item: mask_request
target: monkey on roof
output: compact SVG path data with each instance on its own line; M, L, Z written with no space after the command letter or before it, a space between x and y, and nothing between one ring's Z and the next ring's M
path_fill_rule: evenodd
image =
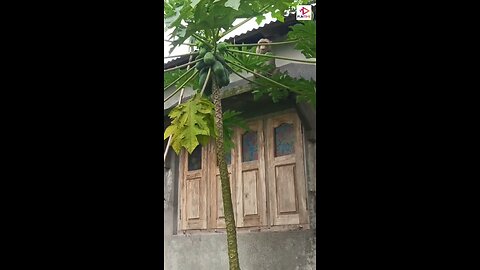
M271 41L269 39L263 38L256 43L258 44L262 44L259 46L257 46L256 51L257 54L265 54L269 52L271 52L271 46L267 44L271 43ZM275 63L275 59L271 58L265 58L266 61L268 65L272 66L272 68L268 73L269 75L273 75L275 72L275 67L276 69ZM257 72L256 69L255 72Z

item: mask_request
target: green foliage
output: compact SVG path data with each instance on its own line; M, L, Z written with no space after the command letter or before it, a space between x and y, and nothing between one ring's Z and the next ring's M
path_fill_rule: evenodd
M164 134L164 139L167 139L172 134L172 147L178 155L183 147L190 153L200 144L205 145L209 142L212 137L214 138L216 134L214 130L214 105L207 99L198 95L187 102L172 109L169 116L172 121L171 125L167 128ZM235 147L233 137L235 127L239 127L248 131L248 127L244 119L239 116L241 112L226 110L223 114L224 144L224 148L226 153Z
M296 44L295 48L299 50L304 54L306 58L316 58L316 21L306 21L302 23L300 23L290 27L293 30L288 33L288 39L297 39L299 40Z
M227 0L225 4L226 7L231 7L233 9L238 11L240 4L240 0Z
M200 55L204 60L199 62L195 67L200 70L199 79L191 80L186 86L192 87L197 91L201 89L206 79L209 64L215 65L211 75L215 77L220 87L228 85L230 71L242 72L243 70L237 67L228 65L226 62L230 61L261 74L266 75L272 68L264 57L231 52L224 53L227 47L224 42L217 44L217 51L211 51L218 39L218 32L230 30L235 19L256 17L261 20L264 14L271 12L273 17L281 21L286 13L293 10L298 4L306 4L310 1L300 0L272 0L252 1L230 0L166 0L164 13L166 27L174 29L172 36L178 39L172 43L176 47L194 34ZM173 134L175 138L172 146L177 153L184 146L190 153L199 143L208 142L209 136L213 136L213 104L205 98L197 97L173 109L169 116L173 120L171 126L167 129L166 136ZM264 87L253 84L253 92L256 98L266 95L270 96L275 103L288 96L291 92L295 93L298 101L306 101L315 106L316 98L316 89L314 80L296 79L291 77L286 73L278 73L268 77L290 88L289 90L262 78L254 79ZM307 21L291 27L292 31L288 35L289 39L299 39L295 46L308 58L316 57L316 23L312 21ZM164 85L168 85L186 71L186 68L165 73ZM227 111L224 115L224 121L228 127L229 120L233 123L237 122L239 113ZM239 47L238 50L252 53L256 53L256 47ZM189 76L185 76L174 85L178 87L187 80ZM231 135L226 129L226 138ZM208 95L210 93L207 88L204 94ZM206 113L209 107L211 112ZM198 113L204 110L204 114Z
M186 68L184 69L180 69L172 71L165 73L164 74L164 86L166 86L172 83L176 79L184 73L186 72Z
M296 94L297 102L305 101L316 107L316 94L315 81L311 80L306 80L302 78L298 79L293 78L286 73L282 73L278 72L272 75L267 75L272 69L268 62L264 57L237 53L230 51L227 54L226 59L250 70L252 70L273 80L289 88L282 87L272 82L260 77L256 78L255 81L259 84L252 84L254 97L257 99L264 95L270 96L275 103L289 96L290 91ZM247 49L246 47L242 47L239 51L255 52L255 48ZM234 64L229 67L232 68L237 72L243 71L243 69L235 66Z
M187 71L187 67L182 69L175 70L165 73L164 74L164 86L166 86L170 84ZM183 84L193 73L190 70L190 73L186 76L185 76L173 85L177 88ZM193 87L196 88L198 83L197 83L195 79L191 79L185 86Z
M225 153L227 153L232 149L234 148L234 142L233 137L234 129L235 127L239 127L245 130L249 130L247 125L243 118L242 118L238 116L242 113L240 112L230 110L226 110L223 114L223 118L224 138L224 147Z
M172 121L171 125L165 130L164 137L164 141L172 134L172 147L177 154L178 154L183 147L190 153L200 144L198 143L207 144L210 136L215 136L214 127L214 105L209 100L198 95L197 95L187 102L177 106L169 113L169 117Z
M182 21L186 18L193 16L193 10L191 6L185 3L191 2L188 0L171 0L167 1L164 1L165 6L164 10L164 22L167 29L174 29L170 37L177 37L177 40L173 44L177 46L185 41L189 37L190 37L192 33L190 30L187 34L186 26L182 25ZM171 53L175 47L173 47L169 53Z
M174 10L172 9L165 16L166 27L174 29L172 35L170 36L178 38L172 44L173 45L171 52L177 46L181 44L193 34L202 33L206 40L213 42L215 37L214 29L226 29L230 28L235 20L235 16L237 12L234 8L236 7L235 1L230 1L222 0L218 1L204 0L184 0L182 5Z
M216 42L216 36L215 29L222 29L226 31L233 27L233 22L239 18L252 18L257 17L257 21L263 18L264 14L271 12L273 17L283 22L285 14L293 10L297 5L309 2L304 0L251 0L247 1L235 0L165 0L165 9L164 13L165 17L164 21L167 29L174 29L170 37L175 37L178 39L172 43L174 45L171 51L177 46L181 44L193 34L201 34L209 41Z
M272 69L272 65L268 65L268 60L264 57L231 52L230 51L226 54L225 59L235 63L247 68L251 70L255 70L262 75L265 74ZM235 50L244 51L254 53L256 52L256 46L249 49L246 47L240 47ZM243 70L235 66L231 65L230 68L237 72L242 72Z
M296 96L297 102L307 102L316 107L316 90L315 81L311 80L307 80L302 78L297 79L289 76L287 72L282 73L276 73L270 78L275 81L288 87L289 89L284 88L269 81L263 78L256 78L255 81L263 86L252 84L252 92L256 100L265 95L270 96L275 103L289 96L290 91L298 95Z

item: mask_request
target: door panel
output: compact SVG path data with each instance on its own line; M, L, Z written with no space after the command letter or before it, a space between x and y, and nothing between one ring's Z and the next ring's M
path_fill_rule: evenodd
M306 205L306 194L305 177L303 155L303 144L300 120L295 113L289 113L268 119L266 124L267 148L267 179L269 190L270 203L269 207L271 215L271 225L307 224L308 220Z
M181 161L180 173L181 207L180 217L181 221L181 230L198 229L207 229L207 195L207 158L206 147L198 146L190 156L184 149L180 155Z
M264 149L264 144L263 123L260 119L249 123L249 131L246 132L239 128L235 130L236 154L237 165L236 180L236 197L237 223L239 227L246 227L267 225L266 200L265 170Z

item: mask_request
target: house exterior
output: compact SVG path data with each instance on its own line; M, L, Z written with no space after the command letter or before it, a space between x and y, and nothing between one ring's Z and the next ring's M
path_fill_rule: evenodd
M233 74L230 85L221 90L223 111L229 109L242 112L242 117L247 120L250 129L247 133L239 128L234 133L235 147L227 158L237 230L239 258L242 270L271 269L316 269L316 110L306 104L297 104L293 96L274 104L269 96L254 102L249 83ZM221 270L228 269L227 247L219 173L216 165L214 144L199 147L190 155L184 152L178 155L170 149L165 162L164 173L164 268L175 270ZM290 26L296 23L295 16L288 16L284 23L272 22L264 26L233 37L226 41L240 43L255 43L262 38L268 38L274 42L285 40ZM279 70L288 72L291 76L316 79L316 66L281 60L276 60L276 65ZM294 44L271 46L274 54L300 59L305 59L301 52L294 49ZM178 94L164 104L166 127L168 123L168 111L178 103ZM179 58L166 64L165 69L187 62L188 58ZM184 94L185 100L192 96L193 90L187 88ZM164 94L169 95L172 89ZM244 74L247 78L252 76Z

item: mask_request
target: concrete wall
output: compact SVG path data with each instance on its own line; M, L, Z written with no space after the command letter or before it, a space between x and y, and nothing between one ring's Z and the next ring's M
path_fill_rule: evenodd
M269 269L274 270L315 269L315 236L312 230L308 232L289 232L243 233L238 233L238 245L241 269L244 270L258 270ZM221 234L213 235L177 236L168 237L168 243L165 250L165 258L164 269L206 270L229 269L225 234Z
M315 198L316 193L315 178L315 158L316 142L305 140L306 151L308 203L311 229L302 231L274 232L238 232L238 246L241 268L243 270L261 270L265 269L280 270L303 270L316 269L316 224L315 217L316 213ZM164 170L165 177L164 190L164 269L175 270L228 270L228 261L226 239L226 233L209 233L185 235L181 232L177 235L178 193L178 157L170 150Z

